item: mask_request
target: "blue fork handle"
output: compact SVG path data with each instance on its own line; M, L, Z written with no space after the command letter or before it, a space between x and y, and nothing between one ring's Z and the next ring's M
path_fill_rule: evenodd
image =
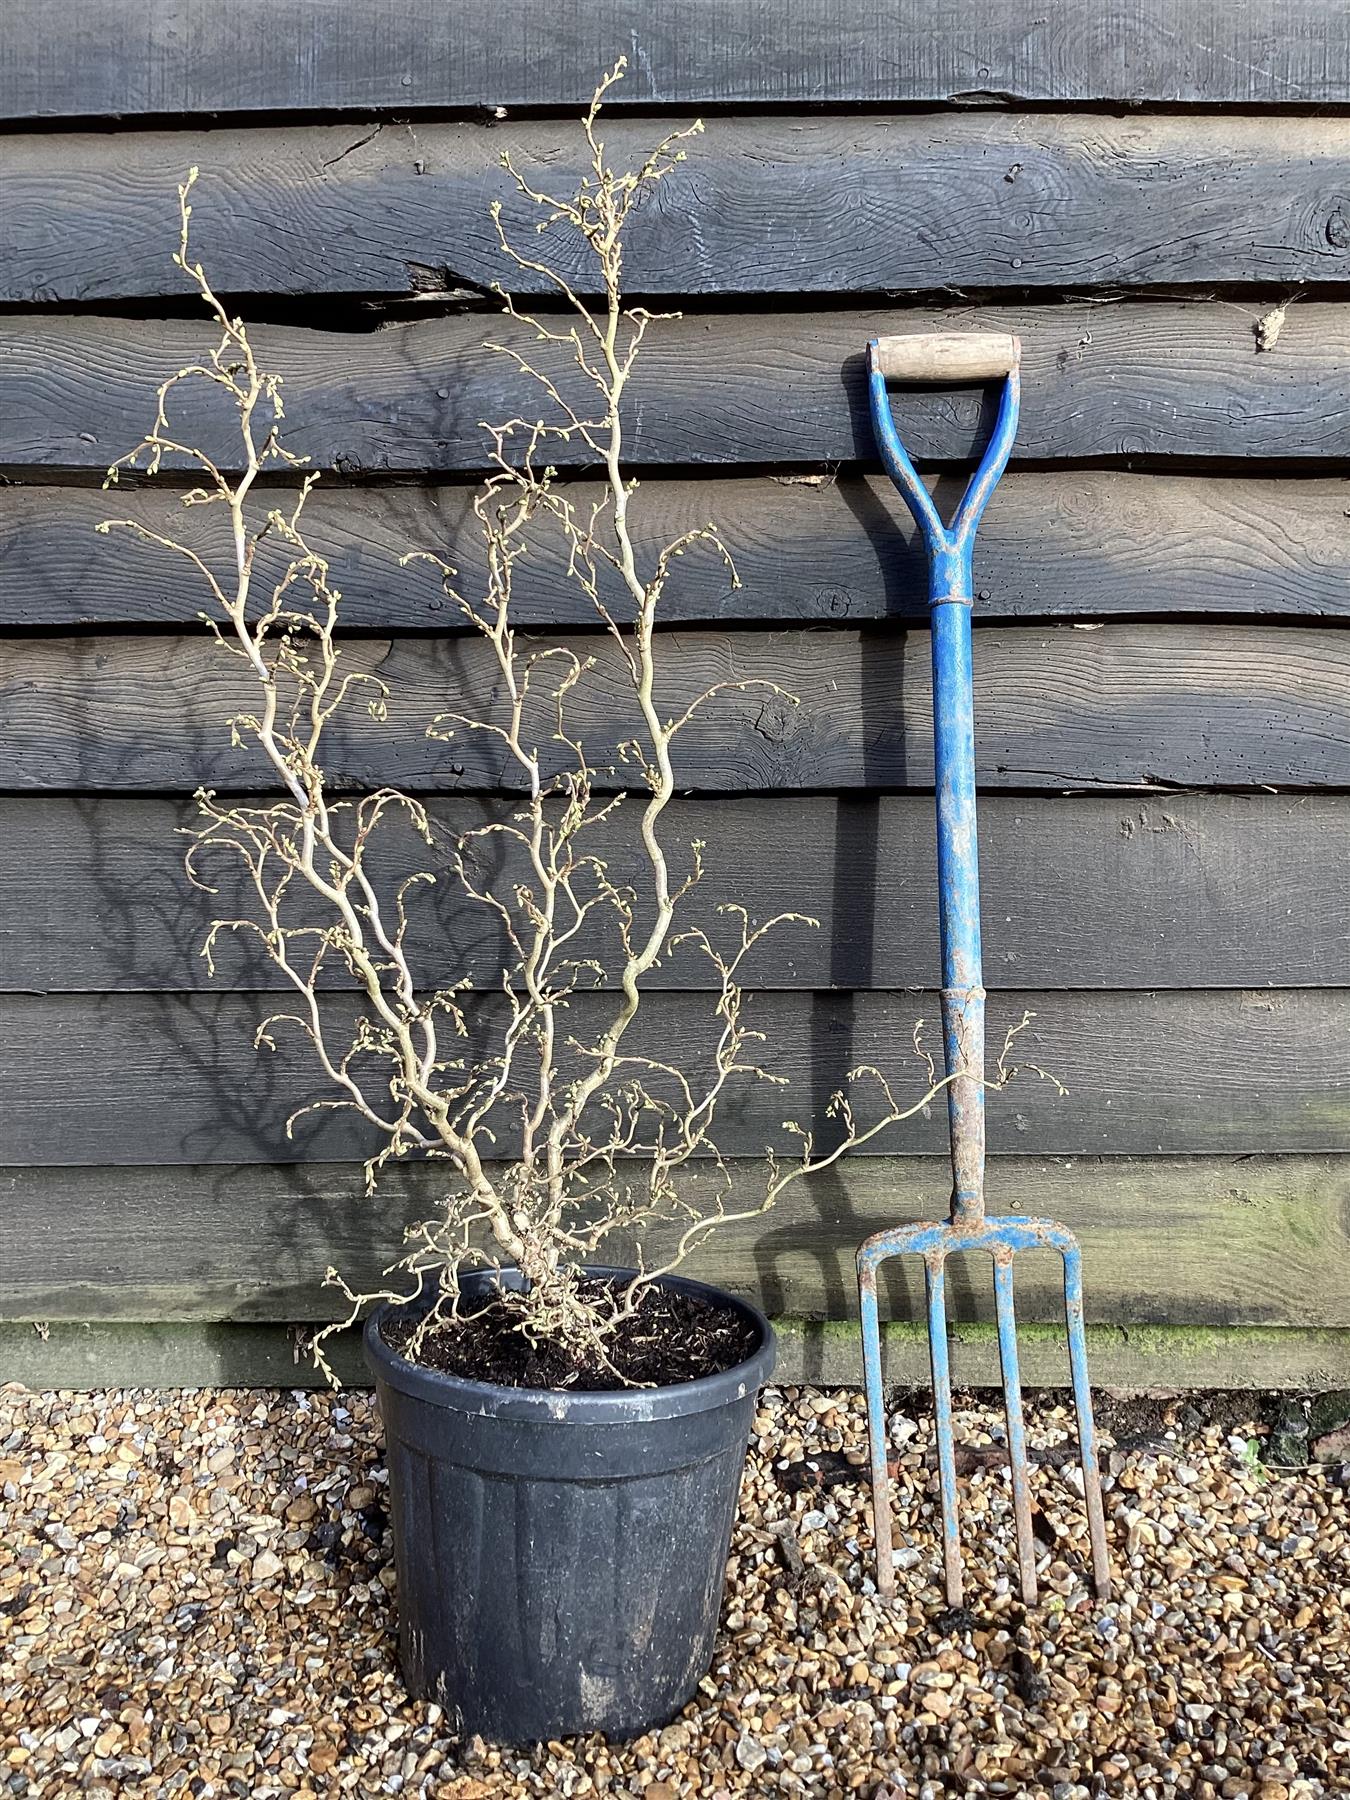
M984 1021L976 816L972 645L973 547L980 518L1006 466L1016 436L1020 396L1016 340L1012 340L1012 367L1004 373L995 426L949 526L944 524L899 435L891 409L882 340L873 340L868 351L870 410L882 461L916 521L927 555L933 676L934 742L942 979L941 1000L953 1181L951 1223L976 1228L984 1219Z

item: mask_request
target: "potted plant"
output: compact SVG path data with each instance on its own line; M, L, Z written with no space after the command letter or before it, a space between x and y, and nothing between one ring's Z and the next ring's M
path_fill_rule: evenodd
M747 1013L741 970L765 933L799 915L754 923L734 901L717 909L728 936L676 918L701 876L700 844L671 847L666 828L681 736L720 695L773 684L737 675L672 704L661 668L660 602L686 553L732 558L711 524L692 529L644 557L635 523L640 491L625 469L625 404L652 314L621 299L623 231L634 210L683 158L688 131L666 137L636 170L613 171L599 135L599 105L622 65L606 76L583 123L589 172L570 196L542 194L503 157L520 199L539 208L539 254L526 256L493 208L503 254L555 294L557 310L528 315L503 295L511 325L504 353L540 391L546 416L491 429L491 474L474 503L484 578L467 596L441 568L468 643L477 643L492 690L477 710L446 712L428 726L434 739L490 747L507 803L449 841L423 801L390 788L352 798L325 775L325 745L362 703L377 727L389 714L387 684L345 661L331 568L306 537L305 504L317 478L282 441L281 379L258 364L245 325L222 305L189 247L191 176L181 189L180 267L199 290L221 335L208 357L164 382L152 431L114 470L194 467L203 483L184 498L228 524L228 558L130 520L107 520L187 557L211 595L210 627L252 684L254 699L230 723L235 742L255 746L280 796L242 805L202 789L188 871L211 892L215 856L238 857L251 910L212 925L203 952L246 932L293 990L295 1007L264 1022L258 1041L273 1046L284 1024L306 1039L328 1085L316 1107L351 1109L369 1130L368 1191L393 1162L424 1157L444 1167L444 1203L416 1228L379 1294L356 1293L331 1270L351 1306L339 1329L376 1301L364 1330L388 1444L403 1669L410 1689L445 1704L466 1731L514 1742L595 1730L628 1735L671 1717L689 1698L710 1658L752 1409L775 1356L772 1329L752 1305L675 1273L715 1226L766 1210L787 1187L921 1109L942 1085L925 1057L922 1095L902 1104L879 1069L856 1069L832 1101L829 1143L790 1123L748 1207L734 1199L715 1133L725 1098L746 1082L779 1081ZM410 922L431 892L447 887L495 933L501 970L489 985L420 979ZM549 533L597 628L590 651L516 635L513 572ZM697 1053L674 1053L639 1030L648 976L675 951L705 959L708 1039ZM205 454L184 424L186 390L205 381L227 397L237 430L230 453ZM588 303L546 253L560 237L593 260L599 305ZM600 473L599 495L562 482L547 459L565 445ZM391 830L421 852L394 872L371 851ZM320 992L336 974L360 1001L340 1025ZM574 721L583 709L615 729L593 755ZM276 481L299 469L283 504Z

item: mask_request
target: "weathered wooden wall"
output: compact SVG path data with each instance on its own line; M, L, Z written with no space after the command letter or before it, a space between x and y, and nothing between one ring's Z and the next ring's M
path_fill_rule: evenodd
M1350 1380L1350 488L1350 12L1321 0L1044 0L1039 4L584 0L570 7L393 0L145 0L12 0L0 58L0 940L0 1373L35 1381L300 1379L291 1337L333 1311L323 1269L375 1272L430 1191L423 1171L362 1202L353 1133L331 1120L285 1140L283 1115L314 1086L299 1054L258 1061L250 1042L273 982L245 956L214 989L196 953L209 907L180 877L178 836L198 783L246 793L257 774L223 727L240 691L196 620L201 600L171 558L96 532L102 469L142 434L151 389L209 335L173 267L176 180L197 163L196 247L286 382L288 441L325 473L311 516L346 596L350 659L394 681L391 720L341 738L336 773L416 788L450 825L490 811L500 770L482 747L427 744L426 717L481 689L480 662L424 566L396 566L408 544L436 547L473 574L468 502L484 454L479 422L520 409L507 363L480 354L503 264L487 219L504 148L563 183L575 164L575 111L615 53L632 63L608 134L618 156L705 109L708 131L632 231L630 288L684 315L654 332L631 433L651 542L712 516L734 550L744 585L695 560L669 590L671 696L727 674L765 673L801 697L793 709L729 693L686 738L675 834L708 841L709 888L817 915L821 930L778 940L759 964L757 1007L807 1117L856 1059L891 1057L934 1002L931 747L922 577L907 518L874 467L860 377L867 335L934 324L1013 327L1025 341L1024 429L979 541L976 661L988 979L995 1022L1035 1011L1029 1041L1070 1090L1019 1082L991 1103L991 1204L1055 1213L1082 1231L1099 1381L1289 1383ZM851 1246L879 1223L944 1206L941 1121L933 1118L704 1252L701 1267L795 1320L788 1366L835 1377L850 1371ZM905 433L948 494L981 425L976 396L910 396ZM521 572L521 619L586 639L590 625L546 548ZM451 911L428 916L420 946L429 975L492 971L493 947ZM661 971L648 1026L667 1045L694 1032L703 976L678 954ZM974 1269L958 1289L964 1374L987 1376L989 1298ZM760 1094L728 1122L738 1184L783 1110ZM911 1276L891 1280L894 1372L919 1373ZM182 482L120 489L116 511L162 520ZM1054 1321L1054 1272L1028 1262L1024 1317ZM602 659L580 703L597 744L613 729ZM1055 1379L1063 1362L1032 1330L1031 1375ZM1292 298L1274 348L1259 350L1255 322ZM207 555L214 521L187 515Z

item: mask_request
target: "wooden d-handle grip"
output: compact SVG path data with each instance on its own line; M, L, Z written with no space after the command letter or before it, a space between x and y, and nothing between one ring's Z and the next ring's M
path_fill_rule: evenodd
M999 333L951 332L884 336L874 341L870 354L871 366L885 377L901 381L955 384L981 382L1006 376L1018 368L1021 342L1015 335Z

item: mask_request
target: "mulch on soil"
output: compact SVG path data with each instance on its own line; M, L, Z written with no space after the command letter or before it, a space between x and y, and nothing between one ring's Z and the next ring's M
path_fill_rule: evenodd
M755 1348L758 1333L744 1313L675 1288L646 1287L633 1313L619 1320L604 1341L611 1369L585 1367L564 1344L531 1340L519 1330L519 1308L510 1292L485 1300L465 1300L459 1317L429 1327L417 1349L416 1364L445 1373L506 1386L579 1392L612 1390L622 1385L673 1385L724 1372L746 1359ZM389 1347L404 1354L417 1326L413 1318L392 1321L380 1332ZM581 1291L606 1303L615 1284L599 1279L581 1282Z

